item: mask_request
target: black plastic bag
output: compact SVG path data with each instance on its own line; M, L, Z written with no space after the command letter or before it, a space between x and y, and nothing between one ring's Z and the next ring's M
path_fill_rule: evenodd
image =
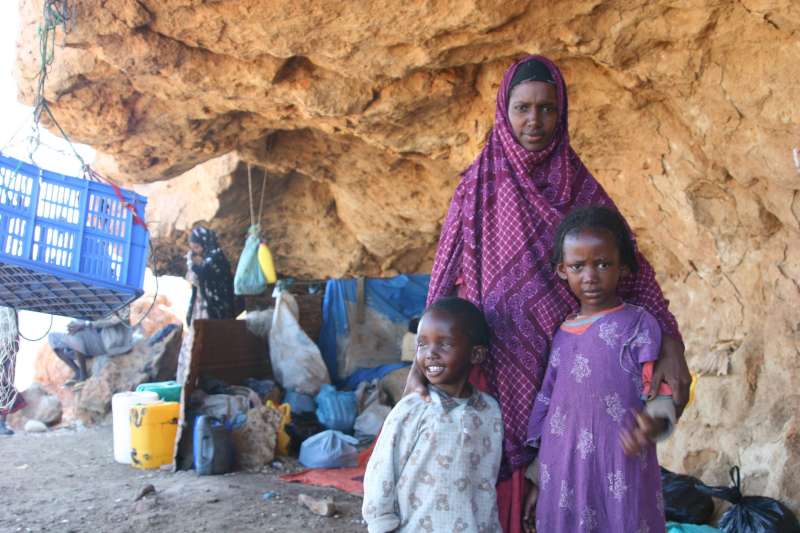
M687 475L676 474L662 467L661 472L662 487L666 519L673 522L696 524L705 524L712 517L714 510L714 505L712 497L700 491L697 486L704 486L698 479Z
M726 533L800 533L800 525L794 514L780 502L771 498L756 496L742 496L740 489L740 473L738 465L730 469L730 475L732 483L732 487L702 487L702 491L714 497L728 501L733 504L721 517L717 527Z
M290 447L290 451L295 455L299 453L302 442L314 435L326 430L327 428L320 423L314 412L310 413L292 413L292 422L285 427L286 431L291 440Z

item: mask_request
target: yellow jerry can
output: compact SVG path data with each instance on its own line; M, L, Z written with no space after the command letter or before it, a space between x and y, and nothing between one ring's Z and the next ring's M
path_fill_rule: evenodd
M159 402L145 405L134 405L130 411L131 445L131 457L133 466L143 469L156 469L162 466L173 462L174 448L178 424L180 402Z

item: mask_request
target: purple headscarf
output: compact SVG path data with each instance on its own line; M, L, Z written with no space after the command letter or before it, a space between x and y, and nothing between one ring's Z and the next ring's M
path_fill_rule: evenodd
M567 316L578 309L578 303L565 284L554 273L549 263L555 228L566 213L577 206L604 205L616 209L611 199L588 171L569 144L567 94L563 76L553 62L541 56L529 56L507 69L497 94L495 123L489 139L478 157L465 172L454 194L442 231L432 272L428 301L455 293L457 280L461 283L461 294L483 310L492 331L490 354L482 367L493 394L502 406L505 430L503 477L529 463L532 457L525 445L527 422L534 398L541 384L553 334ZM554 136L547 147L539 151L529 152L516 141L508 117L508 97L511 81L519 65L532 60L540 61L548 68L555 82L559 116ZM638 254L640 270L620 283L620 294L624 300L644 307L658 319L665 334L679 338L677 324L655 279L653 268Z

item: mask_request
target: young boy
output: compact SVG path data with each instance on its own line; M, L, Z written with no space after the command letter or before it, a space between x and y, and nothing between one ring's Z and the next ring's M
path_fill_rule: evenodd
M486 354L489 338L488 326L481 311L468 301L458 298L443 298L432 304L425 312L419 324L415 364L429 381L431 401L427 402L417 394L408 395L397 404L387 418L368 464L364 480L365 494L362 512L370 533L463 531L473 533L500 533L495 487L500 466L503 428L499 406L493 398L470 387L468 378L472 365L481 362Z

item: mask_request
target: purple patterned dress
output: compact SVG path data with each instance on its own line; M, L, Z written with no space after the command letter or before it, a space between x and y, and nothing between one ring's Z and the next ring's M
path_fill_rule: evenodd
M633 423L631 411L642 411L642 363L657 360L662 330L654 317L640 307L626 304L581 322L565 322L555 335L543 384L535 401L528 428L528 444L539 445L539 495L536 512L537 530L550 533L599 532L664 533L665 525L659 467L654 444L633 458L624 454L619 437L622 427Z

